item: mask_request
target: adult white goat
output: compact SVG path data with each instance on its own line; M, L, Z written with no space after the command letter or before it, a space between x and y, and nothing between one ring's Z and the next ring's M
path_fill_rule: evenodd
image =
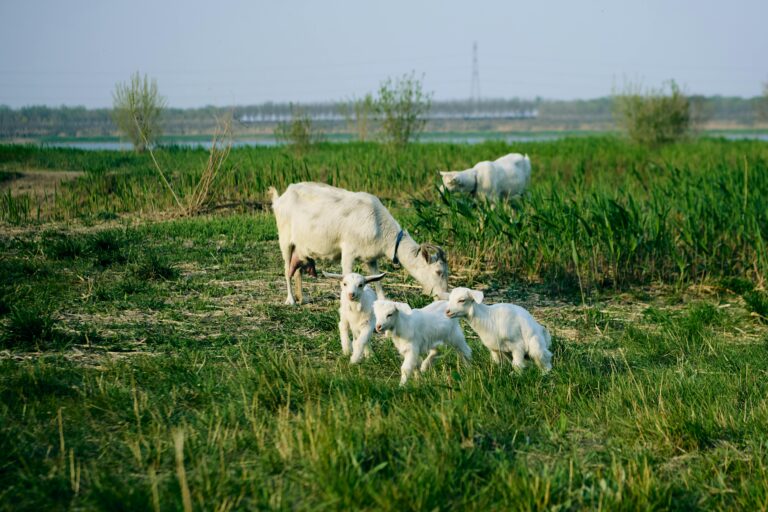
M339 279L341 291L339 312L340 316L339 327L343 355L351 355L350 363L355 364L359 363L363 356L368 357L371 353L369 342L374 329L374 322L373 304L376 299L376 293L366 284L381 280L387 273L383 273L372 276L363 276L357 273L351 273L345 275L323 272L324 277ZM350 346L349 335L351 330L353 340Z
M428 244L418 244L399 225L377 197L363 192L352 192L324 184L304 182L290 185L281 196L274 187L270 187L273 209L277 223L280 249L284 260L287 291L286 304L297 304L291 288L291 279L295 274L298 302L302 303L301 274L305 271L316 277L315 259L334 260L341 259L342 274L352 273L355 260L364 262L370 275L378 273L377 259L386 255L396 263L400 263L422 286L426 294L436 296L446 293L448 289L448 270L445 255L441 248ZM378 298L384 298L381 282L375 284Z
M463 171L454 171L440 172L445 189L472 194L494 202L500 200L522 195L528 186L531 173L531 166L529 156L517 153L511 153L493 161L481 161L471 168Z
M404 385L417 366L423 355L428 354L421 363L420 372L427 371L437 354L437 347L445 343L457 349L465 362L470 362L472 353L467 343L458 321L446 317L447 302L443 300L437 301L423 308L413 310L405 303L382 300L376 300L373 306L377 332L389 332L396 348L403 358L400 385Z
M446 316L450 318L466 317L471 327L475 330L484 346L490 350L494 363L501 363L505 353L511 353L514 368L521 370L525 367L524 358L526 354L545 372L550 370L552 354L549 350L551 338L547 330L536 321L527 310L517 305L505 303L490 305L483 304L483 292L457 287L450 292Z

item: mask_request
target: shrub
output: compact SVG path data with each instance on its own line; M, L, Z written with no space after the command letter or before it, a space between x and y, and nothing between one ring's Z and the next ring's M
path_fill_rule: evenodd
M292 107L291 121L279 122L274 131L276 139L292 146L299 151L303 151L309 148L313 144L322 140L322 135L317 129L309 115L304 112L300 109Z
M665 87L643 91L639 87L630 85L621 93L614 96L614 117L621 128L626 132L630 139L640 144L653 147L680 140L688 136L691 131L693 123L693 118L690 100L680 89L673 80L665 84L670 90L667 94Z
M157 84L154 79L150 80L146 75L142 78L137 71L127 83L118 83L113 94L113 108L112 117L119 131L123 133L132 143L136 151L142 152L150 146L155 144L161 134L161 129L159 121L166 103L165 99L159 95Z
M376 111L381 120L381 128L385 139L392 144L399 146L405 145L422 131L427 124L426 115L431 107L431 94L423 92L421 81L415 78L413 71L394 80L390 78L381 83L376 101Z
M368 93L362 98L349 100L349 102L341 105L341 114L345 117L348 127L357 133L358 140L362 141L366 141L372 129L377 106L372 94Z

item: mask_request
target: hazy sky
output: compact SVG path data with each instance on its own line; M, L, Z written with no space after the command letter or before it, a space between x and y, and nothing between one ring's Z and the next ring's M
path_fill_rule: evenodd
M736 0L726 3L707 0L567 1L544 0L480 2L397 0L369 1L286 1L0 0L0 103L16 107L33 104L111 106L113 86L138 70L156 78L161 92L174 107L260 103L266 101L318 101L343 99L375 90L382 79L412 71L424 76L424 87L438 99L466 98L471 94L472 42L478 42L480 84L483 97L591 98L606 95L629 80L654 87L673 77L688 93L756 96L768 77L768 0Z

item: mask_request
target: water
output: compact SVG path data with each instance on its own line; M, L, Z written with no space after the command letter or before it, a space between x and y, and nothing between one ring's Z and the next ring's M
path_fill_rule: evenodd
M547 134L517 135L493 135L487 136L467 134L469 135L452 134L444 136L437 134L431 134L420 137L419 141L427 143L454 143L477 144L490 140L512 142L525 142L548 141L559 139L565 135ZM39 144L45 147L72 148L87 150L133 150L133 145L127 142L93 141L69 141L65 142L48 142ZM271 137L254 139L238 139L233 142L232 147L273 147L285 144ZM211 141L187 141L181 140L163 144L191 148L201 148L208 150L211 146ZM332 142L348 142L353 139L339 138Z
M560 134L549 132L540 134L502 134L476 135L448 134L444 136L437 134L428 134L420 137L419 141L426 143L451 143L478 144L486 141L523 142L538 142L558 140L574 134L570 133ZM126 142L113 142L76 141L72 142L55 142L41 143L41 146L71 148L87 150L132 150L133 146ZM271 137L240 139L233 141L233 147L274 147L284 144ZM768 142L768 133L714 133L706 135L714 137L723 137L730 140L758 140ZM212 141L187 141L181 140L170 143L181 147L210 149ZM347 142L351 140L346 138L333 139L334 142Z
M729 140L751 140L768 141L768 133L725 133L723 134L713 134L710 136L717 137L722 137Z
M133 149L133 144L126 142L94 141L70 141L66 142L49 142L39 144L44 147L69 148L88 150L107 150L116 151ZM281 145L274 138L267 139L240 139L233 141L232 146L237 147L270 146L274 146ZM202 148L208 150L212 146L212 141L172 141L174 142L163 144L191 148Z

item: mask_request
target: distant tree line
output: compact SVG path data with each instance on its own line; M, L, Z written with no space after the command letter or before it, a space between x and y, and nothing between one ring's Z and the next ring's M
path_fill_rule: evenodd
M428 117L441 129L446 126L438 121L446 117L457 119L479 113L492 114L497 113L536 112L536 119L529 119L531 126L582 126L612 123L613 97L604 97L590 100L502 99L488 99L477 102L466 100L439 101L433 100ZM114 136L118 132L112 117L112 109L87 109L83 107L66 107L31 106L14 109L0 104L0 138L79 137ZM268 102L259 105L224 107L209 106L189 109L165 108L161 122L163 133L173 135L208 134L215 130L218 119L231 114L236 127L244 129L262 124L270 126L270 132L278 122L290 120L297 104ZM763 97L746 98L714 96L710 97L690 96L695 115L705 120L750 126L761 120L760 114L763 110ZM326 127L341 131L346 130L345 113L351 111L354 100L344 101L301 104L301 112Z

